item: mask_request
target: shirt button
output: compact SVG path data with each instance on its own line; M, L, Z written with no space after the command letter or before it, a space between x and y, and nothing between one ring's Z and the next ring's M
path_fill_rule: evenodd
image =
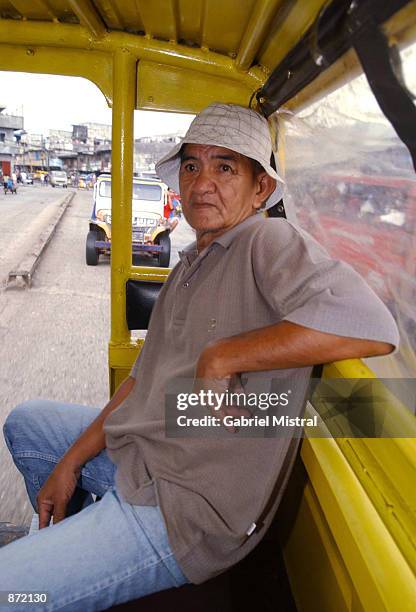
M183 282L183 287L186 288L190 287L189 286L189 282L185 282L184 284Z

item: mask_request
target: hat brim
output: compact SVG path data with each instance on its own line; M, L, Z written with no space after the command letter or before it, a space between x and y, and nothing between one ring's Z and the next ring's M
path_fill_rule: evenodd
M159 177L175 192L180 193L179 184L179 173L181 161L180 156L181 147L185 144L201 144L198 142L192 143L192 140L183 140L175 145L167 155L157 162L155 169ZM258 159L251 157L260 163L269 176L276 180L276 188L266 201L265 210L271 207L282 199L284 188L284 182L277 172L273 169L271 165L266 166ZM225 146L221 143L209 142L215 146Z

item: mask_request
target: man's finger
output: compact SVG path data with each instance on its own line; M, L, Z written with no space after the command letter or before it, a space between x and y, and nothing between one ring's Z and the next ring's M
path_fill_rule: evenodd
M224 409L225 413L231 416L235 417L239 417L243 416L248 417L252 416L252 413L246 408L241 408L237 406L231 405L232 406L228 406Z
M39 529L41 529L49 526L53 508L53 503L48 501L38 501L39 525Z
M54 525L61 521L65 518L66 505L64 504L56 504L55 507L53 515L53 523Z
M222 408L217 411L216 410L215 416L219 418L220 419L222 424L225 428L225 429L231 433L235 433L239 430L235 426L228 424L227 425L224 421L224 417L228 415L225 409Z

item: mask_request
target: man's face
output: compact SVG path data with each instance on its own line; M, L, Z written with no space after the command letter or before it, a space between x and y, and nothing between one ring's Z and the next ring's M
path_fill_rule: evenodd
M182 159L179 178L183 212L187 221L196 231L198 237L208 234L212 234L212 239L236 225L249 216L255 213L262 203L274 189L275 181L265 172L256 175L252 163L247 157L223 147L208 145L185 144L182 154Z

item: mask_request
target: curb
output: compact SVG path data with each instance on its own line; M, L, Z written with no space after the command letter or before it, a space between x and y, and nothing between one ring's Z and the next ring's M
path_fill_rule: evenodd
M24 536L28 535L29 529L26 525L15 525L11 523L5 522L0 522L0 547L4 546Z
M10 271L7 277L6 284L6 288L11 280L16 280L19 276L23 279L26 287L30 287L34 273L42 255L51 239L59 223L65 212L75 195L75 191L64 197L62 201L59 205L56 214L41 233L37 241L29 253L25 255L18 265L16 270Z

